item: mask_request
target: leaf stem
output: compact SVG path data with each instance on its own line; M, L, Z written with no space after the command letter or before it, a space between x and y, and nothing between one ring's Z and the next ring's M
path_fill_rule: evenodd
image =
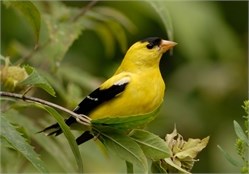
M13 98L18 99L22 99L20 100L31 102L38 103L55 108L67 113L74 117L78 122L86 126L90 126L91 124L91 119L85 115L81 114L77 114L72 111L65 108L61 106L39 98L28 96L27 96L20 94L8 92L0 91L0 96L5 97Z
M76 15L72 20L74 23L76 21L82 16L95 5L98 1L99 0L94 0L90 2L84 7L80 10L79 14Z
M36 44L30 52L26 55L22 57L15 62L15 65L19 65L25 63L23 62L27 61L40 51L46 47L51 41L51 39L48 39L48 40L41 45L40 46L37 42Z

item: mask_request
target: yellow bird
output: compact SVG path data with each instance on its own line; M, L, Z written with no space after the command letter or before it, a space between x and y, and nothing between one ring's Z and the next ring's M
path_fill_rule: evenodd
M160 106L164 97L165 85L160 72L159 63L162 56L165 52L176 45L175 42L164 40L158 37L150 37L137 42L129 48L121 64L112 77L107 80L98 88L82 100L80 104L74 109L74 113L88 115L93 120L109 117L120 117L124 116L145 114L151 112ZM42 132L50 132L46 135L58 135L62 133L62 131L57 122L41 131ZM93 136L90 131L86 131L76 139L78 145L90 140ZM65 120L66 125L71 126L78 121L72 116Z

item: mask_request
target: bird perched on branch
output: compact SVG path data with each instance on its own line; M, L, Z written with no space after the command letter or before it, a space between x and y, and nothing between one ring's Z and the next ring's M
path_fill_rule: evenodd
M90 94L84 98L74 110L75 113L87 115L93 120L109 117L112 118L133 115L145 114L151 112L160 106L164 97L165 85L160 72L159 65L160 60L163 54L171 48L175 46L175 42L164 40L158 37L150 37L137 42L130 47L125 56L121 64L112 77L111 77ZM42 132L47 132L47 135L53 135L57 136L63 132L57 122L41 131ZM78 145L90 140L93 136L90 131L86 131L76 139ZM71 126L78 122L72 116L65 120L65 122L69 126Z

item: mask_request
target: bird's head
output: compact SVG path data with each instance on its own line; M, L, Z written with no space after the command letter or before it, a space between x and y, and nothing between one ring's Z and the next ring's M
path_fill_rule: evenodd
M170 41L164 40L158 37L150 37L137 42L131 46L127 52L123 61L124 64L131 64L127 67L139 68L140 67L147 67L158 66L161 58L163 54L171 48L175 46L177 43Z

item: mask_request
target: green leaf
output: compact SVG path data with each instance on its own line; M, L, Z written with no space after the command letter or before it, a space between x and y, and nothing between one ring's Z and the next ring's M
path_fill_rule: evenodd
M40 107L44 109L51 115L55 118L63 132L68 141L68 142L75 157L78 167L79 172L82 173L83 171L83 164L80 152L77 144L75 138L71 132L69 128L66 124L63 118L57 111L50 107L44 106L46 107L42 106Z
M161 162L162 161L154 161L156 162L152 162L151 167L151 172L154 173L167 173L167 171L162 167Z
M180 172L188 174L192 174L191 173L183 169L179 166L174 163L171 159L172 158L166 158L165 157L164 162L168 163L166 164L169 165L173 167L179 171ZM162 163L162 167L167 169L167 166L166 168L165 163Z
M131 174L134 173L133 168L133 164L127 161L126 162L127 174Z
M125 52L127 49L127 40L125 31L118 23L110 21L108 24L109 27L111 32L115 37L118 42L123 53L125 53Z
M243 105L242 106L242 107L244 110L246 114L247 115L243 117L248 117L249 113L249 100L245 100Z
M67 101L67 93L65 87L63 85L63 80L59 77L55 76L52 74L43 70L40 70L39 72L45 79L46 77L46 79L56 92L56 95L62 98L62 100Z
M96 128L93 128L98 132L100 141L111 151L122 159L131 163L136 166L140 169L145 173L147 173L148 169L147 159L146 158L142 150L137 143L123 133L116 129L109 127L100 127Z
M126 29L130 32L133 33L136 31L136 27L132 22L132 21L125 16L125 15L118 11L113 8L101 6L98 6L93 8L93 12L94 11L99 15L96 15L97 18L101 20L103 20L103 22L107 24L106 26L109 30L109 31L114 37L116 39L120 46L122 51L125 52L127 49L127 42L126 33L125 29ZM104 43L110 44L110 41L112 41L112 38L109 37L107 40L109 41L104 40ZM102 30L102 34L110 34L103 30ZM111 48L107 48L108 52Z
M136 32L137 28L135 24L128 18L122 13L120 11L116 10L113 8L108 7L104 6L96 6L98 7L94 7L93 10L94 11L98 14L100 14L100 16L108 17L107 20L109 22L110 18L115 20L112 21L117 21L119 23L131 33L132 33Z
M66 6L61 2L55 1L52 3L48 3L47 6L39 6L43 14L43 18L47 29L47 35L44 36L42 46L43 44L43 49L41 49L32 57L37 62L43 62L45 58L52 66L53 70L56 70L60 65L60 63L64 56L67 52L69 48L73 43L79 36L84 28L81 20L73 21L72 23L71 18L80 10L72 7ZM49 6L49 10L47 10Z
M16 9L24 16L31 26L34 32L36 41L38 43L40 31L41 19L40 13L36 6L30 1L5 1L5 4L8 6L12 6Z
M166 6L164 1L155 1L147 0L147 1L155 10L160 17L163 23L168 36L169 40L173 40L174 39L173 37L174 35L173 30L173 26L171 18L169 11Z
M231 155L224 150L223 149L223 148L218 145L217 146L219 149L223 154L228 161L232 164L237 167L241 167L241 166L238 161L237 162L234 158L233 159Z
M91 90L95 88L99 85L100 82L99 81L97 78L85 71L79 68L68 64L69 65L62 65L58 71L58 73L62 78L67 80L71 82L73 82L79 85L83 88L86 88L87 90Z
M103 43L103 45L105 48L105 52L108 57L113 57L115 52L115 40L114 40L112 31L110 31L110 30L107 25L106 25L102 23L98 24L96 24L96 27L91 28L93 29L97 32L96 33L99 37Z
M165 141L158 136L145 130L136 129L132 131L131 131L129 135L129 136L137 142L140 146L147 157L155 161L166 158L170 157L171 152L168 147Z
M43 162L44 161L41 161L38 154L34 151L32 146L26 142L26 140L22 137L18 131L16 131L14 127L3 117L1 117L1 130L0 134L3 138L26 158L29 160L36 169L43 173L48 173L48 171Z
M72 159L71 158L72 154L71 152L67 150L63 150L59 147L60 143L64 143L62 142L57 142L60 140L64 141L64 139L56 139L56 141L51 141L51 139L47 137L42 134L34 134L34 132L36 132L40 129L42 128L38 128L36 123L32 120L34 120L36 116L32 115L35 117L31 119L24 115L23 115L16 110L12 109L9 110L3 113L4 117L8 119L11 123L13 123L21 125L25 127L27 133L29 133L29 137L31 136L32 140L33 140L43 149L47 152L47 154L51 156L52 160L60 166L60 172L73 171L74 167L76 166L72 163L67 162ZM20 105L20 102L18 105L14 106L12 104L12 108L19 109L19 110L23 107L28 107L26 108L35 107L39 107L40 110L40 105L36 104L28 103L23 103L26 105ZM49 123L44 119L39 120L39 124L44 127L48 125ZM12 160L14 159L9 159Z
M19 83L17 84L20 85L30 85L41 88L50 94L50 95L55 96L55 92L54 90L44 77L40 75L39 74L33 67L27 65L25 66L24 67L26 71L29 75L27 78Z
M159 111L160 109L160 107L158 107L158 108L151 112L146 114L140 115L127 116L123 116L112 118L114 117L108 117L101 119L92 120L91 122L92 124L97 126L100 125L107 125L114 128L122 129L126 129L135 128L137 127L145 124L148 123L153 120Z
M243 130L240 125L239 125L237 121L234 120L234 128L235 132L238 137L239 138L246 143L249 144L248 138L245 134Z
M85 19L84 20L84 25L88 28L96 31L96 34L98 34L104 45L106 50L107 55L111 57L114 53L115 44L114 39L116 39L116 40L120 46L121 49L124 53L127 49L127 44L126 31L127 31L134 34L137 30L136 25L122 13L119 11L109 7L103 6L97 6L93 8L86 15L88 18ZM90 20L86 21L89 17L91 19L95 19L94 20Z

